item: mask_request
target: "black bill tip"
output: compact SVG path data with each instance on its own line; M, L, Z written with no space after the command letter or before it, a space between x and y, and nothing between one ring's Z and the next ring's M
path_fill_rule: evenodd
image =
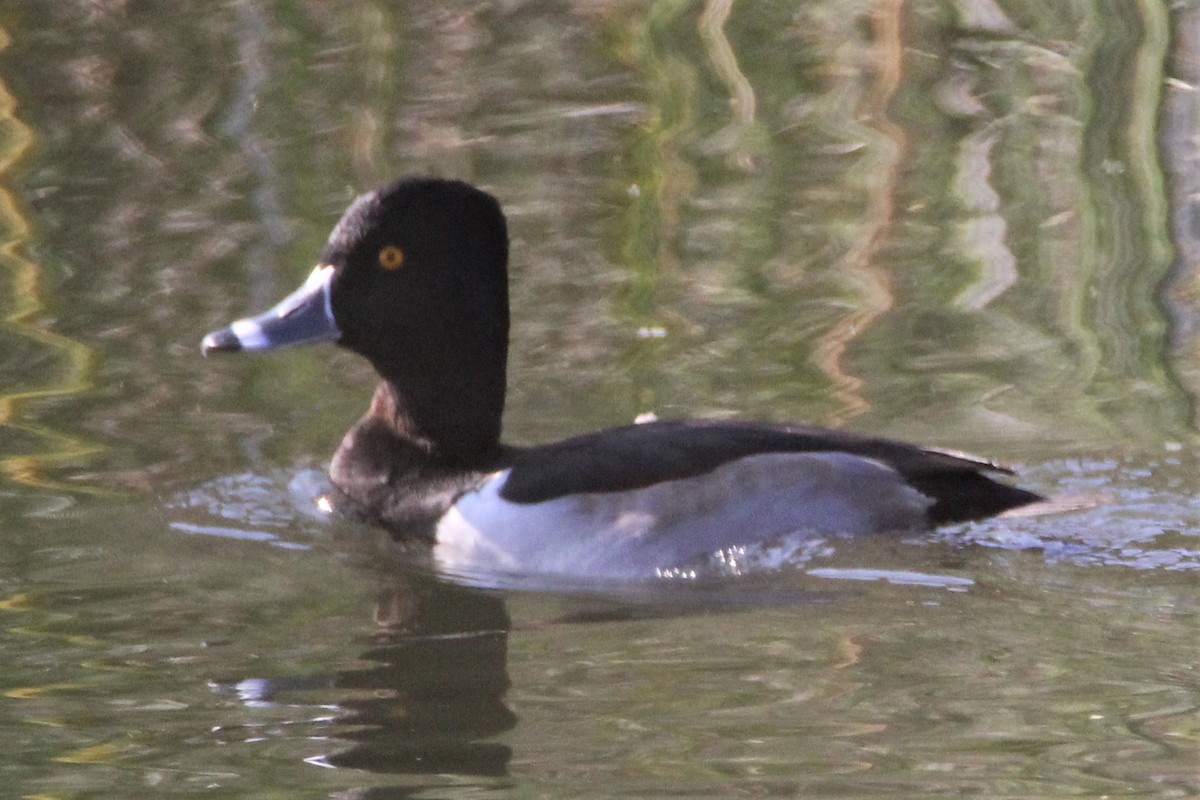
M231 328L227 327L207 334L203 339L201 345L202 354L206 356L213 352L237 352L243 349L243 344Z

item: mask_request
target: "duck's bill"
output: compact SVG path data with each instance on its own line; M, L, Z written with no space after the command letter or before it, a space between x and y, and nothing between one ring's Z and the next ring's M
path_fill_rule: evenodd
M288 345L339 339L341 335L333 317L330 296L330 285L334 271L333 266L318 266L310 275L303 285L268 311L260 315L239 320L204 337L200 348L205 355L211 352L235 352L243 350L264 350Z

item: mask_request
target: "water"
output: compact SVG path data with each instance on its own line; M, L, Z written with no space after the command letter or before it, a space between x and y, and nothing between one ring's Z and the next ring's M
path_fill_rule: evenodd
M842 3L342 4L236 2L181 16L166 5L16 1L0 9L0 533L1 769L15 796L443 797L778 796L1200 796L1200 623L1194 207L1195 12L1151 3ZM640 413L813 421L979 452L1021 466L1023 486L1104 502L1055 518L998 520L927 535L715 553L707 575L632 586L565 584L538 576L466 575L450 583L376 532L319 513L324 461L364 406L373 380L366 366L330 347L223 361L198 357L201 334L279 298L303 278L341 207L357 191L406 171L464 176L498 194L510 213L515 331L506 436L531 443L627 421Z

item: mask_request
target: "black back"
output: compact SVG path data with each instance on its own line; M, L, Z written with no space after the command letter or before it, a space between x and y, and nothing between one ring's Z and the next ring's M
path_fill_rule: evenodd
M825 429L750 422L699 421L692 420L631 425L588 434L522 451L512 459L513 469L501 495L512 502L535 503L579 492L604 492L637 489L659 482L698 476L736 459L764 453L841 452L868 457L894 468L911 485L935 501L928 513L932 524L978 519L1043 499L1037 494L993 481L981 471L1010 472L1001 466L959 454L926 449L896 441Z

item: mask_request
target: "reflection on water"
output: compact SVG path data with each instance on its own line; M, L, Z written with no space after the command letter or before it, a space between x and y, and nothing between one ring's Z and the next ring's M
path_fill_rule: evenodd
M509 621L503 599L439 583L415 574L391 577L376 603L375 621L378 627L370 647L358 657L366 665L326 675L245 678L225 687L251 708L299 702L310 696L323 705L335 700L333 723L342 729L332 732L340 744L353 746L305 759L311 764L408 775L448 773L464 776L505 776L512 749L493 738L515 727L517 718L504 702L510 683L507 668ZM257 727L222 727L218 734L220 741L231 742L270 735Z
M0 79L0 269L4 278L7 300L4 310L3 351L4 390L0 391L0 427L6 435L0 448L0 471L8 479L29 488L63 488L46 474L48 465L77 464L98 449L75 435L40 423L25 407L36 401L78 394L88 388L92 351L85 345L47 329L37 317L45 311L40 288L39 266L23 254L30 238L30 225L19 202L4 180L31 148L34 134L15 116L17 102ZM10 45L9 36L0 25L0 52Z
M72 475L91 483L149 488L186 475L186 466L234 471L273 420L294 420L294 435L269 442L276 457L324 454L362 401L351 391L331 393L319 356L212 371L194 363L194 332L262 305L306 273L329 225L352 192L404 171L432 171L467 176L499 195L513 216L515 359L509 430L516 439L542 439L653 412L842 422L947 444L1020 452L1028 440L1078 448L1185 436L1192 401L1170 375L1189 372L1188 350L1163 351L1168 323L1186 320L1187 267L1177 267L1169 319L1158 309L1158 288L1172 267L1152 115L1142 111L1164 76L1151 70L1169 44L1160 12L1138 6L1116 16L1083 7L1046 14L965 2L946 14L900 4L780 4L748 14L716 1L702 8L658 3L634 13L607 3L583 9L357 9L340 24L316 6L290 16L265 4L240 3L198 21L131 6L70 16L70 4L31 5L5 62L5 77L22 95L27 121L45 133L44 158L21 163L20 182L38 219L36 236L53 243L52 281L75 312L55 320L54 332L104 348L92 393L39 421L107 445ZM142 435L146 420L173 421L183 408L196 416L168 440ZM1089 102L1127 85L1129 104ZM1189 153L1176 137L1168 164L1186 165ZM293 397L320 398L300 409Z
M0 7L0 468L0 642L5 650L1 736L12 781L27 796L229 793L236 796L596 795L1022 796L1197 794L1196 545L1196 157L1197 11L1154 3L841 2L345 3L235 2L184 15L168 4L17 0ZM416 556L316 508L326 459L365 404L373 379L365 367L330 348L216 365L199 361L198 335L280 296L308 272L330 225L355 191L406 171L458 175L498 194L511 215L514 325L507 437L538 442L654 413L835 423L1025 463L1021 482L1049 495L1105 494L1110 502L1057 518L999 520L922 537L820 542L714 554L704 573L637 585L581 585L507 574L431 575Z
M1199 610L1193 581L1163 568L1196 529L1195 510L1164 496L1164 486L1191 482L1193 459L1167 454L1148 471L1137 461L1042 465L1029 471L1032 481L1073 473L1072 489L1114 493L1113 504L1044 527L1028 521L950 529L944 536L838 542L804 562L710 581L640 587L509 586L502 595L449 584L371 546L365 531L309 516L295 499L291 475L223 481L185 493L154 520L136 510L93 507L84 520L39 518L12 525L3 565L10 589L0 603L6 654L6 714L22 776L44 792L60 785L62 765L76 765L75 783L125 795L147 781L176 793L205 786L251 795L266 788L326 797L354 786L365 792L467 791L598 796L612 786L639 793L765 791L812 794L834 785L848 791L993 793L1008 785L1025 797L1113 789L1115 781L1188 786L1187 730L1195 721L1197 686L1188 674ZM284 550L254 539L185 535L171 525L178 519L202 528L240 525L307 548ZM1140 527L1112 523L1141 505ZM1196 548L1174 562L1196 574ZM253 525L237 511L251 504Z

